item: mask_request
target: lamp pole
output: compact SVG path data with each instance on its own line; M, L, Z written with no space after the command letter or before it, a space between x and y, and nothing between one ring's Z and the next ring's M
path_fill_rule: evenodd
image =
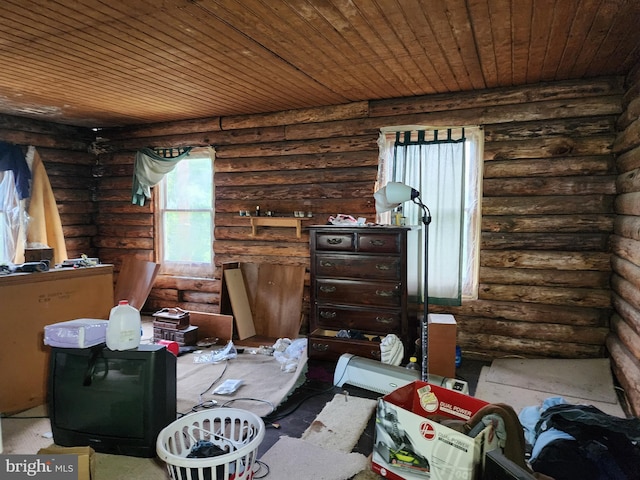
M432 218L428 208L418 196L412 200L422 209L422 222L424 226L424 269L423 292L424 302L423 309L423 313L421 325L421 342L422 354L421 377L422 381L428 382L428 302L428 278L429 254L428 250L429 242L429 228Z

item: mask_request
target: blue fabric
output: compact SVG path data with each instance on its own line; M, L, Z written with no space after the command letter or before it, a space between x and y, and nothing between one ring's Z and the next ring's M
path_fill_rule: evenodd
M531 456L531 460L535 459L546 445L555 440L562 439L575 440L573 436L554 428L548 429L537 436L536 426L540 418L542 413L546 411L550 407L561 404L566 404L566 401L561 397L549 397L543 401L541 406L532 406L523 408L520 412L518 416L524 430L525 441L533 447Z
M0 142L0 171L12 171L14 176L14 180L19 199L21 200L30 197L30 187L31 173L22 150L19 146L4 142Z

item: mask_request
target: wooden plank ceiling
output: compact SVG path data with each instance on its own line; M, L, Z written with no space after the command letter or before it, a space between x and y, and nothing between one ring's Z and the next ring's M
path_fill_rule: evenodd
M346 103L355 101L461 91L626 73L638 60L640 52L640 0L155 0L1 0L0 13L0 113L81 126L104 127L276 111Z

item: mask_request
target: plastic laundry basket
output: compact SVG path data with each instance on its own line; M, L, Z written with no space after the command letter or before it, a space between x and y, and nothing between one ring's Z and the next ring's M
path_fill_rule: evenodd
M248 480L253 478L253 469L258 449L265 435L265 426L263 420L255 414L241 409L225 408L214 408L186 415L168 425L159 433L156 443L156 450L159 458L165 462L170 476L173 480ZM200 441L210 442L227 452L216 456L204 458L186 458Z

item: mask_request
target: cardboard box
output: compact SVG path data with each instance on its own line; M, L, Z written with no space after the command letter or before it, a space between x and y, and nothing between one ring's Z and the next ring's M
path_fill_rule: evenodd
M457 392L420 381L415 381L397 389L378 400L372 464L373 471L391 480L477 480L480 475L481 463L485 452L498 447L498 439L491 424L487 426L474 438L444 424L453 426L452 421L457 419L461 425L488 403Z
M41 261L48 260L52 269L54 265L53 264L54 252L53 248L45 247L47 248L25 248L24 257L25 255L25 262L37 262Z
M90 447L64 447L53 445L52 446L40 449L38 455L78 455L78 480L89 480L96 478L95 471L95 451Z
M428 369L429 373L438 375L448 378L455 378L455 364L457 332L457 323L453 315L445 314L428 314Z

